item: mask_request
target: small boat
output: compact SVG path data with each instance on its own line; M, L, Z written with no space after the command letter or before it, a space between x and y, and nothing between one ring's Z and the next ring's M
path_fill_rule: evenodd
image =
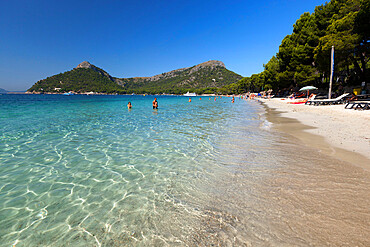
M68 96L74 95L74 93L70 92L66 93L63 93L63 95Z
M182 96L188 96L192 97L193 96L197 96L196 93L192 93L188 92Z

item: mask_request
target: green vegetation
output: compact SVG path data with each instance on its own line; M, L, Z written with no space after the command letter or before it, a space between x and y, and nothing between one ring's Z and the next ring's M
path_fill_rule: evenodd
M176 94L182 94L188 92L196 92L197 94L208 93L217 93L222 86L228 85L236 82L243 77L221 66L207 67L195 71L191 71L195 66L188 68L162 74L164 76L157 80L153 80L153 77L147 78L134 78L120 79L125 90L129 93L146 93L157 94L161 93Z
M362 82L368 82L369 78L370 7L370 1L366 0L333 0L323 5L316 7L314 13L304 13L296 22L293 27L293 33L287 36L283 39L276 56L273 56L268 63L264 65L264 71L260 73L242 79L238 82L224 87L220 90L225 93L241 93L249 91L256 91L270 89L277 91L290 89L294 87L302 87L308 85L312 85L322 88L327 88L329 84L330 71L331 47L335 46L335 67L334 90L343 87L360 87Z
M33 92L51 92L60 93L72 91L81 93L93 91L93 92L110 93L122 93L123 91L122 87L117 84L117 83L110 79L110 77L103 74L99 70L90 68L78 68L67 72L58 74L39 81L32 86L28 91Z
M199 94L204 93L217 93L221 87L236 82L243 77L225 68L222 62L216 61L210 61L205 63L188 68L180 69L152 77L142 78L113 78L107 72L97 67L86 62L81 63L84 67L77 68L67 72L55 75L39 81L27 91L32 92L59 93L72 91L79 93L84 93L88 92L128 94L134 93L139 94L159 94L163 93L172 94L182 94L188 91L195 92Z

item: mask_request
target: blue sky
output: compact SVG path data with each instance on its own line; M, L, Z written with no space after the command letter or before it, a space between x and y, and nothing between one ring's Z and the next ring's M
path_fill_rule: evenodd
M322 0L230 1L153 1L91 1L3 0L0 3L0 87L9 90L25 90L31 87L36 81L58 73L70 70L85 60L105 70L113 76L118 77L151 76L179 68L192 66L210 60L222 60L228 69L245 76L261 72L265 63L277 52L282 39L292 32L292 27L296 20L305 12L313 13L315 6L326 3Z

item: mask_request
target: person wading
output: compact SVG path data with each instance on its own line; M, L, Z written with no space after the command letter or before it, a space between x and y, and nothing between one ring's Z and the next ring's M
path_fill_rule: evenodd
M158 109L158 103L156 97L153 101L153 109Z

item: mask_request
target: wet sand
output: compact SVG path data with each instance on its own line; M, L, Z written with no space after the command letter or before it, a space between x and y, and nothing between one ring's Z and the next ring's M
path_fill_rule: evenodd
M281 116L282 112L265 106L267 120L273 123L273 131L281 132L281 139L278 143L274 142L274 146L285 149L286 154L278 160L279 165L272 176L266 179L267 188L258 188L270 206L261 206L268 214L259 215L259 222L266 219L270 222L269 231L274 232L267 239L265 243L284 246L370 246L370 184L369 159L363 155L341 148L335 147L324 137L306 131L314 129L314 127L306 125L296 119ZM251 223L244 222L247 226Z
M243 135L242 131L230 136L229 151L220 153L234 152L231 154L234 165L223 173L217 174L217 183L213 186L198 186L199 189L207 187L204 191L213 191L205 193L203 205L209 205L200 211L200 225L185 242L188 246L361 246L365 247L370 246L370 171L358 166L357 162L350 163L337 157L333 152L343 152L353 160L357 154L346 150L334 149L326 142L324 137L305 132L312 127L304 125L295 119L280 116L280 112L266 107L266 114L261 115L272 122L274 127L268 131L275 134L266 137L270 144L254 143L253 149L255 153L245 149L250 141L249 135ZM302 145L303 140L316 145ZM246 155L240 157L241 152Z
M194 232L198 233L191 236L190 241L186 243L190 246L341 246L370 246L370 172L362 168L328 155L312 146L301 145L301 139L294 137L290 134L279 130L276 134L269 136L270 146L256 146L256 156L248 155L238 159L236 154L244 152L247 136L237 140L236 136L230 136L234 140L232 147L235 165L232 173L217 174L217 185L211 186L217 189L217 193L210 193L212 198L207 198L209 207L201 211L201 227ZM268 110L267 117L275 123L283 123L289 125L288 130L297 134L307 127L292 119L279 117L279 113L273 110ZM300 137L317 138L317 142L323 141L323 137L307 134Z
M360 167L366 170L370 171L370 132L369 128L370 116L369 112L361 112L353 110L344 110L344 105L326 106L289 105L279 99L273 101L265 100L261 101L266 108L266 116L267 120L273 123L273 129L287 133L300 140L304 145L316 148L321 152L325 154Z

